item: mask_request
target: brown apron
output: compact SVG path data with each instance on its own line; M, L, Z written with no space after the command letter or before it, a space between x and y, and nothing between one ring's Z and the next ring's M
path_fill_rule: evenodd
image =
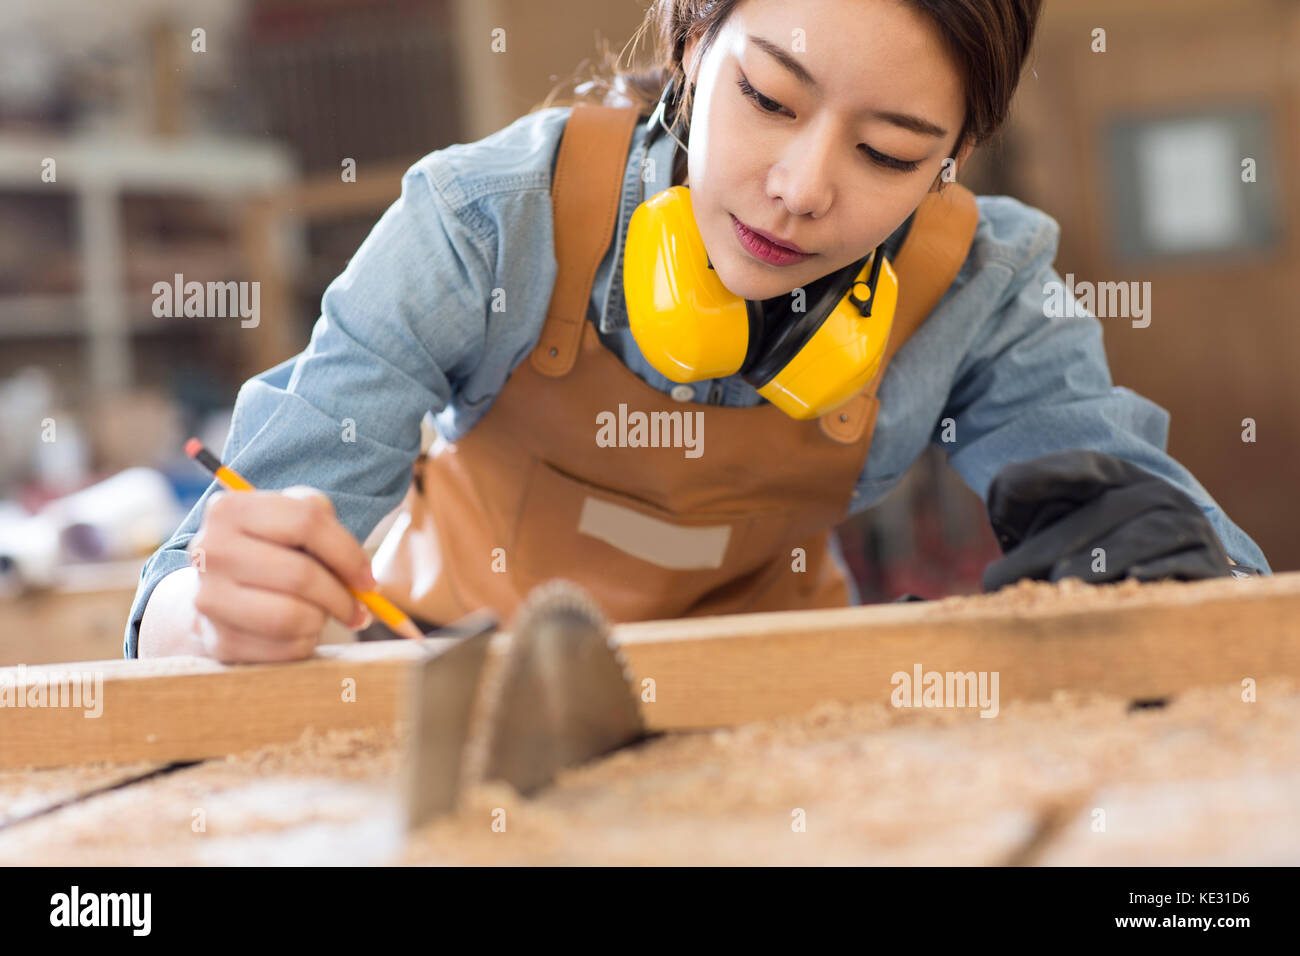
M751 611L842 606L850 603L846 580L828 550L830 529L842 520L868 454L878 409L877 388L889 359L946 292L966 256L979 215L972 193L955 183L923 200L895 263L901 297L878 375L850 403L818 420L797 421L770 404L744 408L680 402L644 382L603 345L586 315L594 274L614 235L620 190L637 113L629 108L575 106L561 142L553 184L558 275L541 337L529 360L516 367L484 417L462 439L416 461L414 482L375 560L381 591L424 625L444 624L483 606L508 619L526 592L551 577L567 578L586 588L614 622ZM608 439L628 423L626 435L636 438L637 412L658 425L659 448L597 443L602 422ZM688 416L701 426L697 435L683 430ZM699 456L687 453L694 438Z

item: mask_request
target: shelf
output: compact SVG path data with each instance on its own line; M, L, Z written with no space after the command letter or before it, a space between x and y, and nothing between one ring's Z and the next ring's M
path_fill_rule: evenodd
M82 286L76 294L20 295L0 298L0 339L85 336L85 380L95 394L108 394L131 385L134 378L132 336L147 331L193 328L186 319L153 319L151 295L139 300L128 274L130 255L124 234L122 197L131 195L178 196L218 202L230 207L242 262L241 275L260 283L262 308L270 315L286 311L293 250L301 246L299 215L278 207L287 194L296 194L297 172L286 147L238 137L202 135L168 138L121 131L80 133L62 136L0 133L0 190L74 197L75 243ZM260 370L291 354L293 343L283 325L273 326L261 335L242 337L242 371ZM56 182L41 182L42 161L48 156L56 161ZM206 267L213 260L200 257Z
M200 135L174 139L123 134L89 133L58 136L0 133L0 189L55 191L100 188L115 192L178 193L216 198L243 197L251 193L274 191L296 181L297 173L285 148L259 141L220 136ZM41 163L47 157L55 159L57 177L54 183L41 182Z
M86 335L88 326L87 309L84 297L78 293L0 296L0 340L25 339L60 339ZM208 319L189 317L158 318L152 315L153 297L150 293L125 297L126 332L132 335L149 334L159 332L180 332L217 331L225 322L240 329L238 318L224 319Z

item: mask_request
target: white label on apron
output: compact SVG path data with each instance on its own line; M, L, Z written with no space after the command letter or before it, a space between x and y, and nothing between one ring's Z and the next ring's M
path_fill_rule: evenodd
M578 529L580 533L599 539L628 554L661 567L674 570L710 569L721 567L731 532L730 525L685 527L672 524L620 505L586 496L581 512Z

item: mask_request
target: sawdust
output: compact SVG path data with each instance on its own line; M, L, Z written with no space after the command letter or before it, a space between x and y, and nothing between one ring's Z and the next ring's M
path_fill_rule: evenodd
M397 810L392 785L400 754L400 728L317 732L308 728L296 742L275 744L180 769L0 830L0 862L51 865L150 865L218 863L375 863L395 852ZM87 779L119 768L84 768ZM35 779L63 771L43 771L29 775ZM258 836L284 841L258 844Z
M1163 708L1130 712L1128 701L1063 694L1048 702L1012 702L993 720L954 718L951 712L895 710L885 705L823 705L805 716L722 731L658 739L562 774L553 787L528 801L499 783L471 787L455 816L435 822L412 837L404 863L701 864L791 863L974 864L1017 862L1048 819L1058 840L1070 840L1075 850L1050 856L1051 843L1033 851L1051 862L1106 861L1109 847L1154 851L1148 862L1300 859L1300 696L1290 681L1261 683L1257 703L1244 703L1238 687L1187 693ZM1147 842L1124 807L1149 805L1201 822ZM1178 794L1212 800L1211 809L1179 806ZM1112 808L1109 830L1095 831L1095 810ZM806 829L794 831L801 810Z
M1144 582L1131 578L1109 583L1091 584L1079 578L1071 577L1052 582L1023 579L992 593L954 596L926 603L923 607L929 614L942 615L958 612L1010 613L1041 610L1086 611L1148 601L1187 603L1212 597L1239 597L1244 593L1264 594L1280 589L1276 577L1263 576L1243 579L1225 578L1191 582L1171 580ZM1287 580L1280 585L1294 587Z
M225 762L233 772L241 774L250 771L257 775L271 774L326 775L336 778L371 778L394 772L398 761L398 742L405 738L405 728L399 725L392 729L373 728L319 732L309 727L296 742L271 745L227 756Z
M1077 578L1065 578L1058 582L1037 581L1025 579L988 594L954 596L933 602L930 607L936 612L968 611L1011 612L1043 608L1092 608L1115 605L1140 594L1150 594L1159 584L1144 584L1132 578L1114 583L1092 585Z
M526 800L500 781L474 784L463 794L458 812L403 838L398 791L404 731L306 732L296 743L273 745L169 774L0 830L0 861L80 865L210 863L603 864L983 864L1008 862L1206 864L1300 862L1300 695L1293 681L1261 680L1255 702L1244 702L1239 685L1183 693L1164 706L1132 711L1128 700L1060 692L1051 701L1006 703L992 720L957 709L895 709L885 704L823 704L804 715L717 731L655 738L560 775L553 786ZM205 829L194 831L195 810L203 810Z
M90 765L34 771L30 770L0 772L0 826L59 803L143 775L158 767L154 762L122 765Z

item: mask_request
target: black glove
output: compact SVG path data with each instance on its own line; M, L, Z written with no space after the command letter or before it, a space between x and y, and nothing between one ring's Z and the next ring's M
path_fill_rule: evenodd
M1112 455L1073 449L1007 465L997 473L988 491L988 514L1005 557L988 564L983 575L983 589L990 592L1022 578L1056 581L1072 575L1094 584L1132 576L1144 581L1171 578L1189 580L1232 575L1227 554L1207 518L1187 494L1160 478ZM1104 555L1094 558L1095 548L1103 548ZM1104 571L1092 569L1104 560Z

